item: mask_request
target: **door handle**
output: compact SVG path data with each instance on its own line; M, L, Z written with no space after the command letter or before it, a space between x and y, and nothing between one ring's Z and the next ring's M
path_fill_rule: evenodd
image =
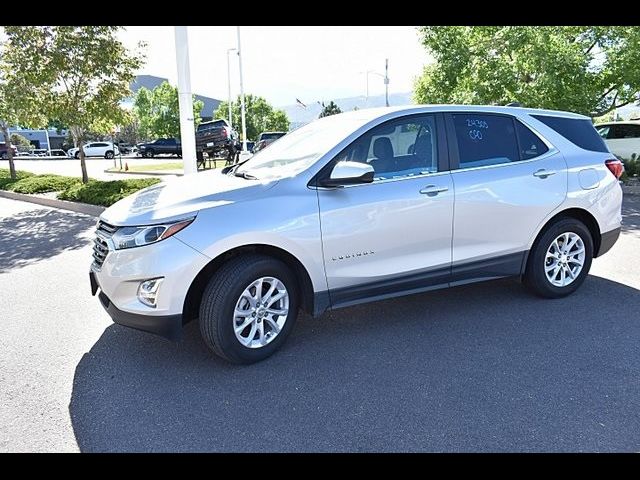
M434 196L440 193L448 191L448 187L445 186L427 185L419 191L421 194L425 194L430 196Z
M545 179L550 176L556 174L556 171L543 169L540 169L533 173L533 177L534 176L538 178Z

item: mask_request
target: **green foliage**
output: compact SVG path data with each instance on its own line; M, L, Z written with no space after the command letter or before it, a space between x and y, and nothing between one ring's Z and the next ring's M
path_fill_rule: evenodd
M324 103L322 104L323 108L320 114L319 113L319 118L321 118L333 115L342 113L342 111L337 105L334 101L330 101L329 104L325 105Z
M136 94L134 105L134 113L137 121L138 133L141 138L152 139L163 137L169 137L180 138L180 124L178 90L165 81L151 90L144 87L140 88ZM197 125L200 120L200 116L204 103L193 96L193 115Z
M631 158L625 159L621 157L617 156L624 164L624 171L623 175L621 179L624 181L634 177L640 177L640 155L634 153L631 156Z
M82 202L96 205L109 206L121 199L134 193L137 191L160 182L158 178L143 178L141 179L128 179L112 181L105 181L91 180L87 183L73 185L58 194L59 199Z
M288 131L290 123L284 111L274 109L264 98L250 94L245 94L245 113L247 140L256 140L260 133L267 131ZM234 129L242 134L241 121L240 95L232 104L232 121ZM214 113L214 119L221 118L228 119L228 102L225 101L220 104L218 108Z
M640 31L637 27L543 26L426 26L419 28L422 43L435 59L435 63L426 66L422 75L414 85L414 98L419 103L504 104L517 101L528 107L566 110L596 117L603 115L621 106L637 101L640 88Z
M11 177L11 173L9 169L0 168L0 190L9 190L12 184L13 184L20 180L33 176L34 174L24 171L16 171L15 179Z
M7 190L19 193L31 194L60 191L65 189L80 182L79 178L47 174L43 175L35 175L31 173L18 170L16 179L11 179L9 170L5 169L0 169L0 190Z
M16 146L19 150L27 150L31 148L32 146L29 140L25 137L19 134L15 133L14 133L10 135L10 137L11 143Z

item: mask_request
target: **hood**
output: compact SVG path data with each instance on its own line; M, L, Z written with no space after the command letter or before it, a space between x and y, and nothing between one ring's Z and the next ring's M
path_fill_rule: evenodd
M272 188L277 182L269 181L250 180L220 173L219 169L170 179L139 191L115 203L101 214L100 219L108 223L119 226L152 224L184 218L200 210L237 202L255 196Z

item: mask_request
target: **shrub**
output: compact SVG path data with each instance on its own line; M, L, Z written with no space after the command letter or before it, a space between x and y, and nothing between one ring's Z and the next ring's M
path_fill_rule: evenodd
M38 175L36 176L30 176L23 178L8 186L7 189L18 193L31 194L60 191L64 190L75 184L80 183L80 179L72 177L68 177L55 175Z
M130 179L111 181L105 181L91 180L86 184L78 183L70 186L66 189L58 194L58 198L68 200L104 206L109 206L121 199L142 189L160 182L158 178L146 178L142 179Z
M29 172L21 171L16 171L17 177L16 181L10 178L10 170L8 169L0 168L0 190L8 190L8 187L19 180L29 177L35 175Z

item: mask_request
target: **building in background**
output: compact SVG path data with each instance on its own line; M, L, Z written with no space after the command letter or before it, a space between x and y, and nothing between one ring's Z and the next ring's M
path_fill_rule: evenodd
M9 134L18 134L28 139L34 149L44 149L48 150L55 149L65 149L70 148L71 145L66 144L67 136L67 132L63 130L59 132L55 129L33 129L9 128ZM1 132L0 135L0 141L5 141L5 140Z

